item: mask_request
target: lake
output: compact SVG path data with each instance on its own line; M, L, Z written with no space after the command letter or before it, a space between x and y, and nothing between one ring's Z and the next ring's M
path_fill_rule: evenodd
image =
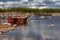
M2 34L4 35L0 35L0 40L60 40L60 17L56 16L57 17L53 17L49 19L50 18L43 19L39 19L35 17L35 19L30 19L32 20L28 19L28 25L26 29L25 27L27 26L20 26L15 29L16 30L10 31L9 32ZM6 22L6 19L2 19L3 22ZM51 27L51 25L52 25L52 26Z

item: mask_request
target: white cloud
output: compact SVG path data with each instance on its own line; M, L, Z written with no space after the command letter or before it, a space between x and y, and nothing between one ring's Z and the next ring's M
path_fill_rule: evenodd
M5 7L3 8L7 7L6 8L10 7L14 7L14 5L18 4L19 6L20 2L16 1L15 2L9 1L5 2L0 2L0 8L1 8ZM3 5L5 6L2 6Z
M0 5L3 5L4 3L5 2L0 2Z
M28 4L23 3L26 2L28 2L28 0L22 0L20 1L12 1L0 2L0 8L5 7L3 8L8 7L13 7L24 6L28 6ZM44 3L43 4L43 0L35 0L32 2L35 2L30 4L34 5L38 4L38 6L40 2L42 6ZM52 0L53 2L60 1L60 0ZM57 6L59 4L60 6L60 3L55 3ZM45 4L47 7L48 5ZM30 3L30 2L29 1L29 3ZM2 6L3 5L5 6ZM30 6L31 5L29 5L29 6ZM53 6L53 5L52 4L52 6Z

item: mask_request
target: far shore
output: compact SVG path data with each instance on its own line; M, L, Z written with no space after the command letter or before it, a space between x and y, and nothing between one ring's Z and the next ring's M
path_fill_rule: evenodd
M13 16L14 15L18 16L16 15L21 15L22 17L22 15L26 16L30 15L30 16L34 15L41 16L46 16L44 15L49 16L60 16L60 13L36 13L30 12L32 13L26 12L3 12L5 13L0 13L0 16L6 15L4 16L11 15Z
M36 14L43 16L60 16L60 8L49 8L41 9L33 8L35 9L29 8L23 8L19 7L21 8L14 8L2 9L0 7L0 14L20 14L27 15L27 14L31 15L29 14L34 15L38 15Z

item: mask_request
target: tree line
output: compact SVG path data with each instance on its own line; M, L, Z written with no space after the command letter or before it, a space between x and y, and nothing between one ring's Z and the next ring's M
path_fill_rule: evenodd
M56 13L60 12L60 8L50 8L40 9L34 8L36 9L28 8L13 8L1 9L0 7L0 12L28 12L39 13Z

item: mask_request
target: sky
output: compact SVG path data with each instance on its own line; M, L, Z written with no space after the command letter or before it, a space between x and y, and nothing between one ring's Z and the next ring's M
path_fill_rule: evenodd
M30 0L30 1L27 0L0 0L0 8L9 8L9 7L25 7L25 6L30 6L28 5L30 2L31 4L38 4L38 3L44 4L44 2L43 2L44 0L34 0L32 1ZM60 7L60 2L59 2L60 0L45 0L45 1L52 1L53 3L52 4L47 3L47 4L45 2L46 6L49 6L50 7L50 6L53 6L54 3L54 6L57 6ZM57 3L56 1L58 1ZM30 1L31 1L31 2Z

